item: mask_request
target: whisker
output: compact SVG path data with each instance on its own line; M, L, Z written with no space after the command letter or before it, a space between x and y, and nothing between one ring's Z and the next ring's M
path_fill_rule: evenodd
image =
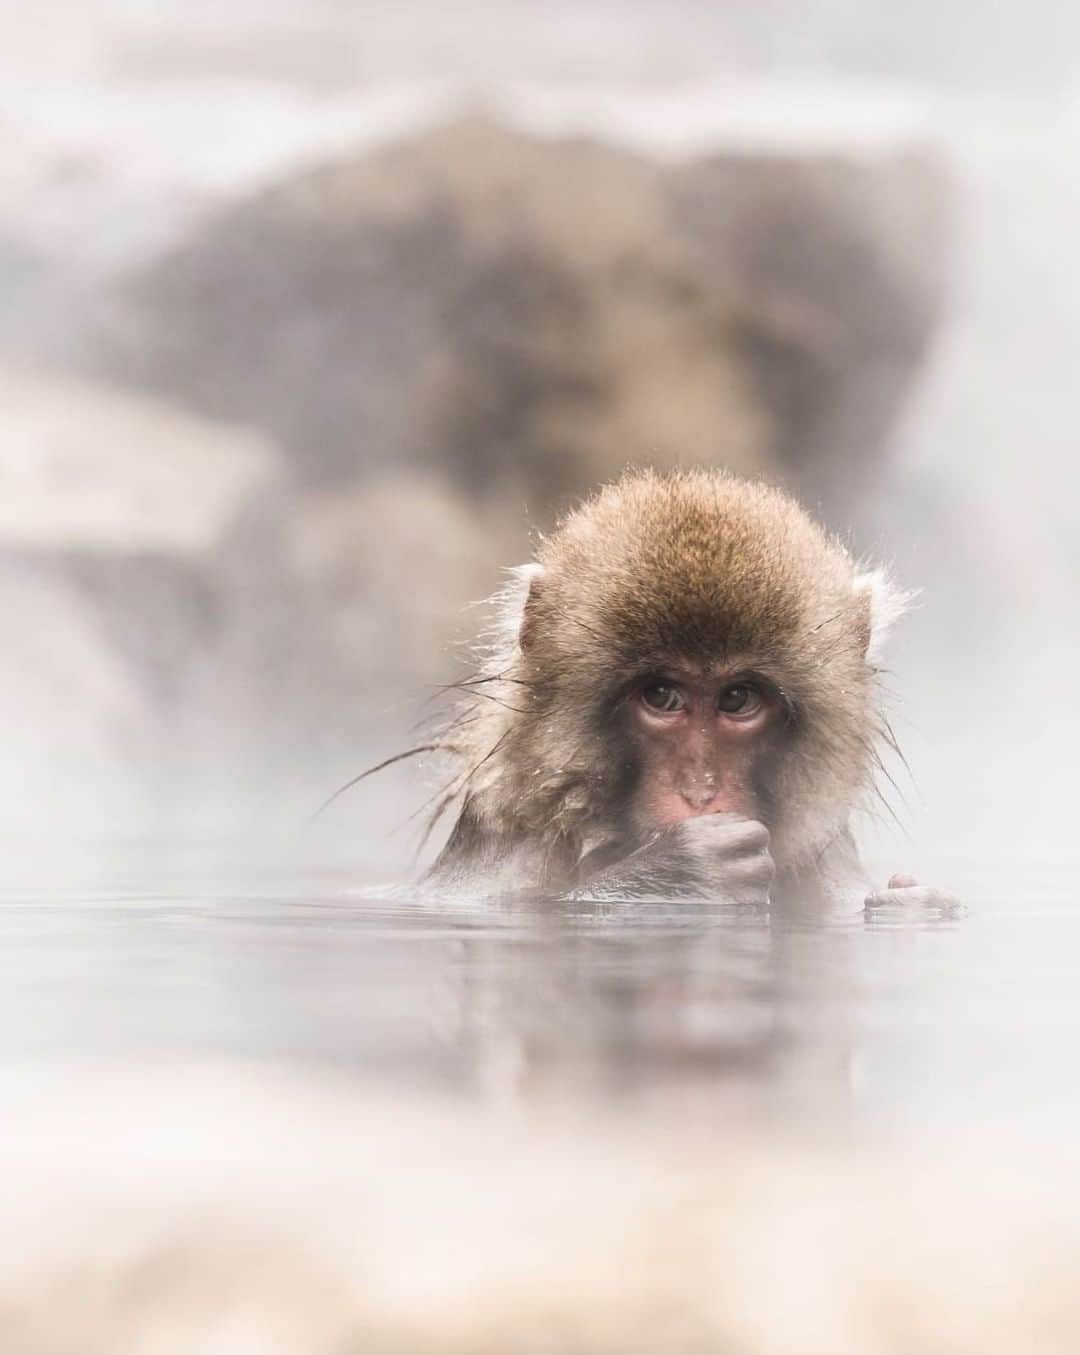
M476 687L468 688L456 683L446 685L445 692L457 690L466 695L475 695L491 702L512 713L520 715L528 715L528 711L514 706L492 694Z
M390 757L367 769L351 779L329 796L309 818L307 822L309 826L317 819L342 795L368 777L394 764L427 752L452 751L454 746L441 742L420 745Z

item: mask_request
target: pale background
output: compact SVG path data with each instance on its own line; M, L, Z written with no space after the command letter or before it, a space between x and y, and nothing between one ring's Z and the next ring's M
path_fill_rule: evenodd
M292 315L301 373L265 426L257 426L275 385L253 358L242 398L192 398L169 366L174 329L199 359L203 305L232 316L220 386L234 388L227 353L244 350L244 300L274 287L256 271L230 301L228 259L187 303L174 261L227 211L323 162L348 163L463 112L492 114L546 136L582 134L677 166L700 155L829 158L868 166L911 153L933 165L943 220L923 263L932 282L925 341L872 448L840 447L859 484L849 496L843 463L806 495L858 549L888 562L921 600L894 643L895 722L915 777L899 810L911 840L877 829L883 859L963 875L974 854L1051 853L1070 832L1076 665L1072 632L1077 567L1073 379L1080 342L1080 270L1073 247L1080 209L1073 168L1080 139L1080 19L1069 5L822 4L143 4L8 4L0 14L0 267L4 281L0 523L8 629L0 666L9 730L3 815L16 834L250 832L299 823L326 792L403 739L434 684L458 670L452 644L470 633L464 600L488 592L558 505L545 499L542 470L485 496L443 457L439 419L404 476L393 421L417 396L405 358L382 389L381 358L410 340L415 291L398 306L391 278L372 311L328 321L325 292L305 320L303 287L250 333ZM335 807L331 826L374 868L407 869L409 835L383 833L423 792L415 773L401 773L374 794L361 789ZM331 429L338 469L327 488L282 436L294 418L317 449L319 384L368 383L379 417ZM127 314L133 288L158 268L149 338ZM699 434L688 456L733 460L731 430L717 423L714 453ZM699 349L677 365L690 391L715 378ZM581 483L619 468L621 442L614 435ZM902 245L914 189L900 185L895 235ZM516 342L512 304L492 339L493 352ZM277 284L293 264L287 242L268 254ZM519 455L512 393L504 465Z

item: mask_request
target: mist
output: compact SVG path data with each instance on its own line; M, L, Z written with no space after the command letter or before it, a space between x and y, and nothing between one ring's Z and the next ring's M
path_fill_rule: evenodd
M0 582L7 627L0 663L8 751L0 771L0 1042L11 1180L0 1215L32 1248L0 1247L0 1332L11 1351L262 1350L744 1350L757 1353L1073 1350L1069 1281L1080 1253L1074 1144L1080 1109L1068 1056L1077 1030L1074 805L1080 516L1072 394L1080 360L1080 12L1068 4L704 3L158 3L49 0L0 10ZM960 897L962 908L899 916L786 921L709 901L596 904L435 897L413 887L442 840L422 833L440 767L427 755L361 774L415 745L472 666L482 606L570 506L629 465L720 466L788 488L862 559L884 566L911 600L888 645L886 710L899 746L856 829L873 879L904 871Z

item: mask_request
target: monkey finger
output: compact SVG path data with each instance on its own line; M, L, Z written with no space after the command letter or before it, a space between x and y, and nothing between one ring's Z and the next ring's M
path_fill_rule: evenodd
M766 851L741 855L734 859L725 861L723 865L724 873L730 875L734 878L771 883L775 875L775 866L771 856Z
M714 885L718 893L728 896L739 904L760 907L767 905L775 874L775 870L771 858L764 854L758 857L742 859L727 863L713 875Z
M865 900L864 909L870 913L886 910L892 910L908 912L935 913L941 916L955 916L963 911L963 905L957 897L932 887L912 884L895 886L891 879L889 887L872 893Z
M738 826L732 834L733 844L742 852L754 855L767 855L770 843L770 835L768 829L760 822L748 820Z
M769 830L762 823L734 814L723 813L702 815L686 821L682 826L685 836L699 844L713 846L722 842L725 851L730 854L745 853L751 854L767 850L770 839Z

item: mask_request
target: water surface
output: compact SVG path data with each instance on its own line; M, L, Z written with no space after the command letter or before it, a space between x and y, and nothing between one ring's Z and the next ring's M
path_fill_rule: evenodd
M1033 887L1030 869L969 871L975 897L961 918L916 913L811 925L787 923L757 912L695 903L533 906L452 902L359 887L349 870L254 864L241 851L127 842L63 852L11 871L0 902L0 1046L6 1059L234 1057L305 1068L333 1067L392 1088L439 1088L471 1098L552 1098L633 1103L704 1093L726 1113L762 1115L796 1126L831 1122L899 1129L992 1124L1075 1132L1080 1100L1069 1053L1080 1031L1080 997L1074 975L1080 931L1069 863L1044 865Z

